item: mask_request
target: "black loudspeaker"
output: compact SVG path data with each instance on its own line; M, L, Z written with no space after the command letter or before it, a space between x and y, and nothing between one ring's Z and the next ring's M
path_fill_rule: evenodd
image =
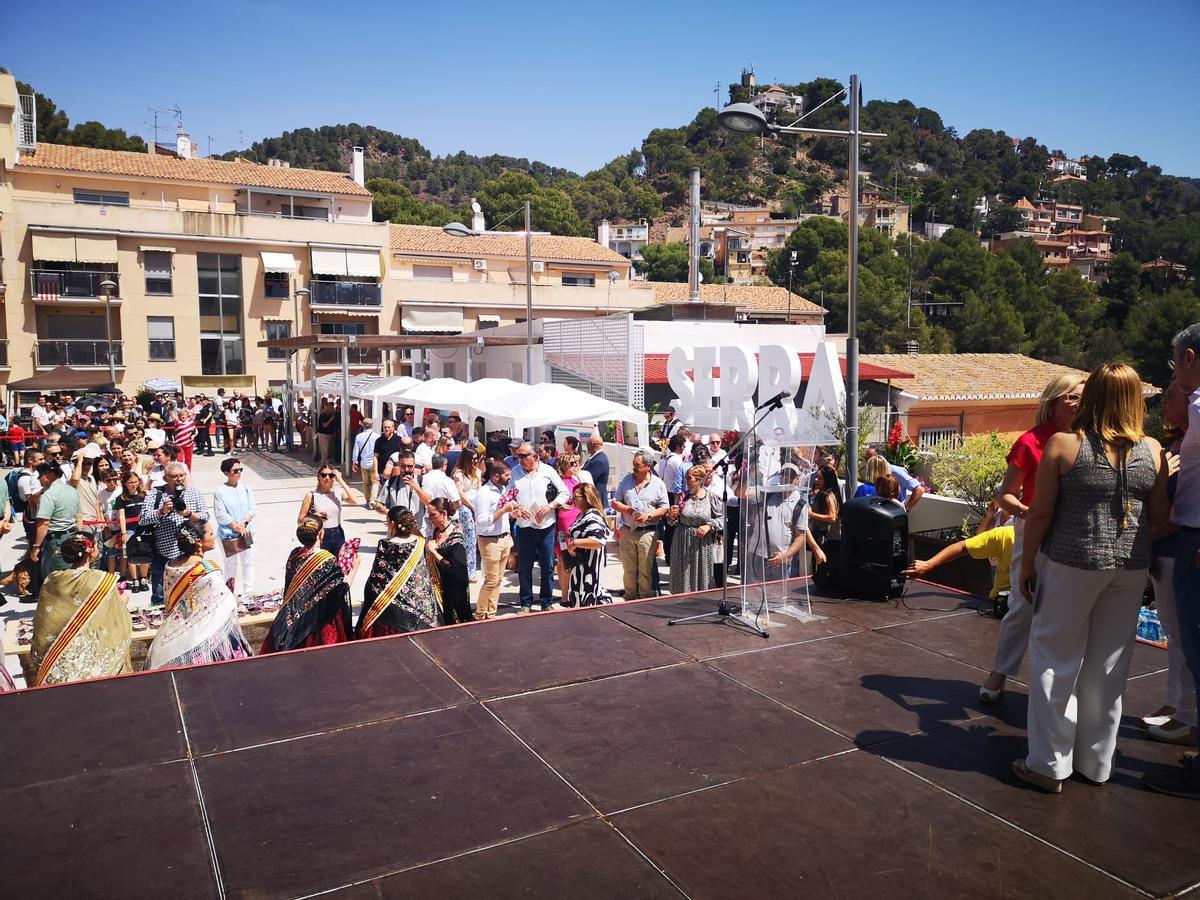
M872 496L851 499L842 506L840 517L842 539L835 555L826 567L827 586L847 596L869 601L883 601L900 596L903 592L905 580L903 572L908 566L908 518L906 510L896 502Z

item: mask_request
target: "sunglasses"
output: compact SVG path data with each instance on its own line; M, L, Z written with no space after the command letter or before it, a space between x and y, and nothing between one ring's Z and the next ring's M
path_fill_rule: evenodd
M335 473L322 472L318 474L320 478L335 478Z
M536 454L529 452L524 453L519 453L515 454L517 458L521 459L535 456Z
M237 468L233 468L230 470L230 474L239 474L243 473L244 469L239 467Z

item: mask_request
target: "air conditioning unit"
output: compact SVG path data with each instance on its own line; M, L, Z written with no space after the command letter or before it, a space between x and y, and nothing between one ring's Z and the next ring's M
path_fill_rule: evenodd
M477 259L473 261L474 269L478 271L486 271L488 267L487 265L487 261L483 259Z
M545 269L545 265L543 261L533 261L531 265L532 265L532 272L537 273L543 273Z

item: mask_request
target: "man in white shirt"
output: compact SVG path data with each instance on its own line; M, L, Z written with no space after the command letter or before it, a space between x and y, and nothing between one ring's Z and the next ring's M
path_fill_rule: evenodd
M436 428L424 429L418 441L414 436L414 456L417 466L426 472L432 467L432 461L434 450L439 434Z
M1178 634L1170 634L1172 641L1179 640L1189 672L1200 696L1200 323L1195 323L1177 334L1173 340L1172 366L1174 379L1188 396L1188 429L1181 444L1177 485L1171 508L1171 521L1179 530L1174 565L1173 578ZM1152 770L1143 776L1143 784L1152 790L1183 798L1200 799L1200 759L1186 756L1180 766Z
M516 492L517 507L510 513L516 521L516 537L521 613L531 613L533 601L533 567L536 562L540 568L540 603L543 611L553 606L552 581L554 569L553 547L555 526L555 510L569 502L569 493L557 472L550 466L540 462L535 447L524 441L514 452L519 464L512 472L512 485Z
M440 497L450 502L452 510L456 510L461 503L461 496L454 482L447 474L447 458L441 454L434 454L431 459L431 469L422 476L421 486L429 498L423 501L427 504L433 499Z
M475 509L477 537L483 572L483 580L477 600L475 619L480 620L495 617L504 569L512 546L509 515L518 507L514 497L506 495L511 479L511 470L502 462L491 462L488 469L488 480L476 494Z
M380 435L373 430L373 421L369 417L362 420L362 430L355 437L351 455L353 471L360 474L364 497L364 505L369 506L379 483L379 475L375 453L376 443Z
M38 425L43 433L47 432L50 428L51 418L50 414L46 407L47 399L44 397L39 397L38 401L33 407L31 411L32 420Z

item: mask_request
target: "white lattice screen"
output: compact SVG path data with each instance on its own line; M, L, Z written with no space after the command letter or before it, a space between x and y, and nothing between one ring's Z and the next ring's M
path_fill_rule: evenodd
M553 382L565 384L611 400L644 409L644 355L642 329L628 314L595 318L549 321L543 325L543 349Z

